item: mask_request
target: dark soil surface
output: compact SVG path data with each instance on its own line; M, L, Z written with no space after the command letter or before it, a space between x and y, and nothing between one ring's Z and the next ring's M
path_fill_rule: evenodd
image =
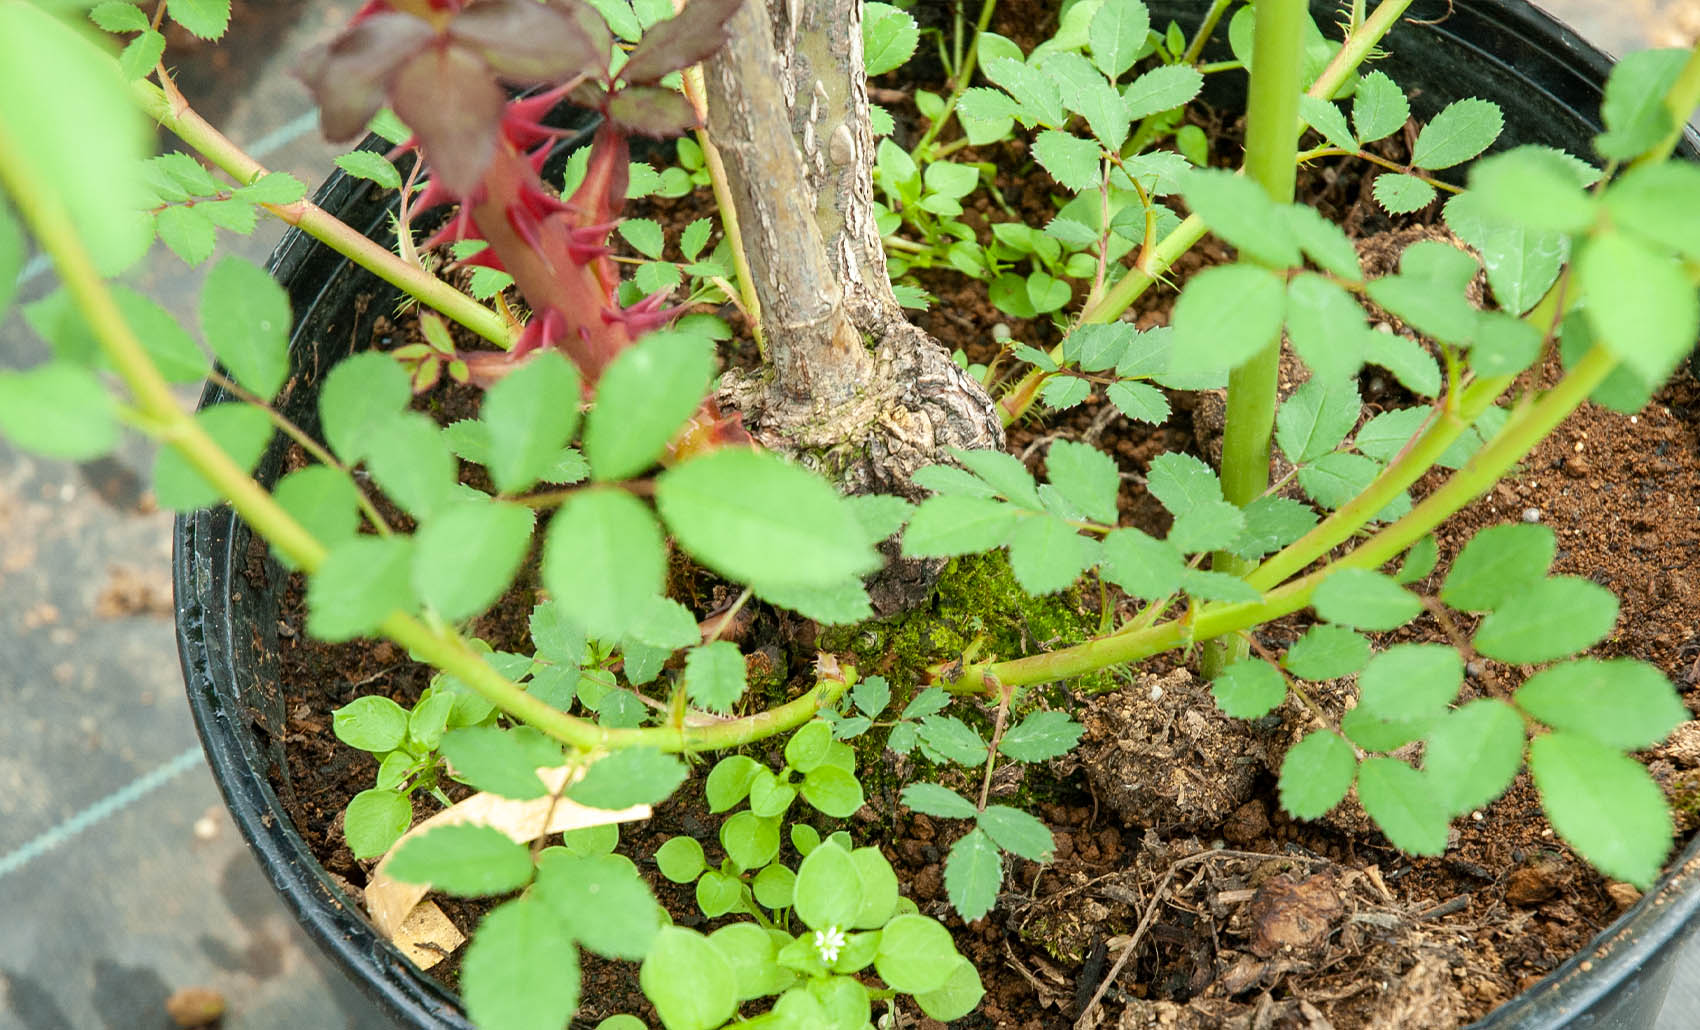
M1096 993L1085 1027L1455 1027L1487 1014L1577 951L1638 896L1632 887L1605 881L1553 836L1525 774L1502 799L1460 821L1444 857L1415 860L1390 847L1351 798L1319 822L1295 823L1279 811L1273 783L1283 754L1312 724L1295 700L1252 724L1220 715L1205 685L1168 655L1133 669L1123 689L1076 703L1088 732L1076 752L1026 776L1044 780L1038 812L1057 838L1053 864L1014 861L997 908L967 927L948 910L941 861L965 824L908 813L896 803L904 763L873 792L851 829L886 852L908 894L952 929L988 986L980 1011L952 1025L1046 1030L1074 1026ZM1686 374L1635 417L1587 406L1544 442L1513 475L1439 531L1440 573L1415 586L1433 593L1456 550L1480 527L1517 520L1550 524L1560 541L1555 572L1590 576L1622 599L1618 630L1595 654L1641 658L1662 668L1699 710L1700 510L1700 388ZM429 676L390 643L326 645L307 640L297 593L282 614L291 807L300 831L355 898L370 866L354 860L340 837L340 812L351 796L372 784L376 763L331 736L330 712L374 691L410 704ZM1176 414L1160 428L1129 423L1097 394L1063 417L1033 418L1011 428L1009 448L1033 466L1051 438L1087 438L1110 452L1128 475L1121 498L1122 521L1161 535L1167 518L1141 484L1153 456L1174 449L1209 454L1215 434L1210 403L1175 396ZM979 285L942 273L922 280L939 301L915 319L946 345L982 362L997 356L991 330L999 322L1033 345L1056 342L1052 325L1015 323L987 303ZM1303 198L1363 238L1434 219L1434 211L1391 222L1371 201L1362 169L1336 163L1303 176ZM1691 723L1642 757L1675 802L1682 840L1694 832L1700 788L1700 724ZM624 826L622 848L644 867L658 842L680 832L699 837L716 860L715 826L691 781L647 823ZM586 1019L626 1010L648 1018L633 965L586 960ZM744 646L765 651L800 682L813 659L811 635L767 612L757 617ZM536 585L526 582L472 630L498 648L523 649ZM1020 152L995 153L1005 199L1042 223L1053 210L1048 195L1026 177ZM1529 671L1473 659L1463 698L1506 695ZM1410 401L1384 373L1364 370L1365 417ZM680 925L704 925L690 892L655 876L655 890ZM1298 615L1263 627L1259 644L1279 650L1305 628ZM1335 715L1352 705L1350 682L1319 684L1314 700ZM1427 615L1376 642L1448 639ZM1135 316L1141 325L1164 324L1173 292L1154 290ZM1229 253L1209 239L1176 267L1177 279ZM476 402L442 387L423 402L445 416ZM484 906L440 899L441 906L468 934ZM686 224L697 211L685 201L657 204L649 216ZM717 602L712 582L691 591L702 616ZM1220 125L1218 152L1233 154L1235 128ZM1018 0L998 8L1015 25L1028 5ZM1434 472L1412 490L1417 499L1443 481ZM432 970L453 984L456 958ZM1044 33L1043 19L1028 11L1030 33ZM1550 366L1525 378L1553 378Z

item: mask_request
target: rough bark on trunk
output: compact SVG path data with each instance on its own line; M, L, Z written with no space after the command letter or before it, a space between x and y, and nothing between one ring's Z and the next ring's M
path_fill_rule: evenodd
M746 427L765 445L794 454L839 482L848 493L890 493L917 499L924 493L909 482L913 470L949 458L945 448L1002 448L1003 431L992 400L931 337L907 321L892 292L873 211L873 148L862 53L860 0L748 0L731 21L731 42L705 65L710 133L725 161L766 332L771 367L755 375L727 374L719 399L742 413ZM940 563L896 562L869 587L881 613L915 604L925 593Z

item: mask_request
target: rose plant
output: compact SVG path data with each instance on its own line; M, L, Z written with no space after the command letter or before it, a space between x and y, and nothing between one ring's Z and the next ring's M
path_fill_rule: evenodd
M1700 51L1635 54L1612 75L1592 156L1522 145L1491 155L1502 117L1487 100L1458 100L1417 130L1404 164L1368 147L1408 125L1406 94L1368 61L1409 0L1345 4L1339 33L1325 32L1295 0L1211 4L1196 34L1154 25L1138 0L1075 0L1032 53L987 30L994 2L937 34L950 91L914 97L925 128L905 135L868 98L867 77L902 66L923 34L913 16L887 4L537 0L374 0L302 65L331 138L388 132L394 160L357 150L338 164L403 195L395 254L338 223L198 119L161 61L164 17L205 39L224 32L228 0L99 3L88 16L109 38L22 0L0 2L0 177L14 206L0 212L0 282L11 284L29 238L53 259L63 286L41 328L54 360L0 377L0 431L27 449L78 460L110 451L125 424L158 438L157 501L177 510L228 502L306 584L309 632L328 641L387 636L438 673L412 707L372 695L336 712L336 735L378 759L377 781L347 807L347 842L390 880L468 896L502 896L469 945L461 985L470 1016L486 1027L561 1026L579 1005L578 950L642 962L642 987L667 1027L868 1025L876 1004L951 1020L975 1008L982 985L944 927L904 897L885 855L835 828L865 804L856 761L862 741L974 772L976 797L921 779L901 794L911 809L972 825L949 850L944 886L966 921L994 907L1008 854L1043 862L1054 842L1033 813L988 801L999 765L1057 759L1082 733L1049 685L1195 646L1222 711L1254 720L1295 697L1314 722L1279 770L1282 807L1314 819L1355 794L1387 839L1413 855L1441 854L1451 820L1490 803L1527 766L1557 834L1608 876L1647 886L1667 856L1673 829L1662 791L1632 757L1689 716L1669 682L1646 662L1577 657L1612 633L1618 602L1590 579L1549 575L1556 540L1542 525L1495 526L1469 541L1430 597L1412 587L1435 570L1434 528L1492 486L1584 400L1635 411L1686 357L1700 328L1700 169L1670 157L1700 94ZM248 231L261 210L287 220L400 287L419 305L420 342L343 361L322 382L316 435L285 420L273 403L290 381L287 301L259 269L227 258L207 274L200 334L233 401L185 414L168 388L207 374L202 348L152 301L112 280L157 237L191 265L211 255L217 230ZM1098 632L1038 654L991 653L976 639L901 683L823 653L801 695L772 703L727 631L742 607L764 603L826 626L857 625L924 604L950 558L1004 551L1015 584L1036 597L1096 583ZM1089 442L1051 442L1043 481L1003 448L1003 425L1036 410L1065 411L1099 388L1125 418L1162 423L1173 391L1227 387L1221 467L1179 451L1152 460L1144 487L1174 518L1164 539L1118 522L1121 464ZM1345 233L1293 199L1298 166L1345 156L1384 165L1374 196L1392 214L1437 204L1453 237L1411 244L1395 274L1370 278ZM1065 332L1050 350L1008 339L991 367L955 361L901 313L926 298L908 271L945 265L986 283L992 303L1015 318L1050 318ZM684 836L645 857L723 924L709 935L671 925L612 826L680 789L689 753L724 752L701 783L724 859ZM991 186L995 169L953 157L1019 136L1056 187L1053 218L973 229L961 201ZM409 831L453 781L497 797L582 813L573 831L535 839L473 820ZM1183 117L1209 73L1250 71L1244 159L1237 173L1211 167L1210 141ZM464 629L508 591L540 535L543 597L530 614L531 653L499 652ZM1121 316L1208 232L1238 255L1187 280L1167 328L1141 330ZM712 187L722 236L704 219L670 243L656 222L621 215L633 193ZM733 603L705 612L665 592L676 555L735 587ZM477 417L442 426L408 405L447 378L484 390ZM764 362L715 377L726 304L744 314ZM1366 418L1355 380L1366 363L1389 370L1417 403ZM1531 670L1515 687L1463 701L1465 661L1479 656ZM1315 620L1284 654L1249 653L1255 628L1308 607ZM267 490L249 474L279 431L310 459ZM1366 635L1433 616L1452 642L1374 647ZM689 133L666 173L630 161L629 139ZM1356 676L1356 706L1338 720L1311 701L1308 683ZM560 189L541 173L556 141L587 132ZM198 152L145 156L147 117ZM549 114L563 100L599 116L594 129L560 129ZM1309 376L1285 399L1276 384L1284 344ZM1423 340L1370 329L1366 304L1410 326ZM471 296L440 279L443 256L473 273ZM738 749L784 734L782 767ZM1552 354L1564 367L1549 387L1524 374ZM1452 472L1420 499L1407 491L1434 467ZM416 243L412 222L442 208L447 219ZM1231 57L1203 59L1219 27ZM960 698L989 704L980 730Z

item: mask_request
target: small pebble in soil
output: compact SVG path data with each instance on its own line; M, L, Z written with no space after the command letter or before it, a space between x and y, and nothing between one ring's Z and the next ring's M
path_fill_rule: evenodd
M1537 523L1541 521L1541 513L1539 509L1531 507L1525 509L1522 514L1522 518L1525 523Z
M226 1004L223 995L208 987L187 987L174 992L165 1002L166 1011L176 1026L183 1028L207 1027L217 1022L225 1012Z

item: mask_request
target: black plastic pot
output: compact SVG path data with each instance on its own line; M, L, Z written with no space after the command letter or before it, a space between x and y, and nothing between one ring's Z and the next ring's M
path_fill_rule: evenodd
M191 707L214 774L238 825L274 884L313 939L402 1025L420 1028L468 1028L469 1024L453 996L413 966L372 928L320 867L295 829L271 781L287 782L281 744L285 719L277 666L277 611L286 577L261 549L227 507L177 519L174 561L178 642ZM1464 96L1484 96L1501 104L1507 122L1501 145L1538 141L1588 155L1609 60L1574 34L1521 0L1458 1L1449 17L1445 0L1418 1L1409 16L1439 24L1401 24L1386 45L1393 55L1379 65L1403 86L1420 88L1412 103L1419 119ZM1683 852L1657 886L1586 948L1532 988L1475 1025L1483 1030L1653 1026L1700 901L1699 838ZM291 344L296 378L281 407L309 431L316 428L314 396L325 371L368 336L374 318L392 308L398 292L301 233L292 230L275 251L268 267L288 291L297 318ZM336 172L316 194L315 202L378 239L387 235L388 205L365 182ZM1203 5L1189 0L1152 0L1153 24L1195 25ZM281 445L260 464L262 482L278 477ZM1317 19L1332 19L1335 2L1314 2ZM1682 150L1692 160L1700 153L1692 130ZM202 403L228 399L210 387Z

